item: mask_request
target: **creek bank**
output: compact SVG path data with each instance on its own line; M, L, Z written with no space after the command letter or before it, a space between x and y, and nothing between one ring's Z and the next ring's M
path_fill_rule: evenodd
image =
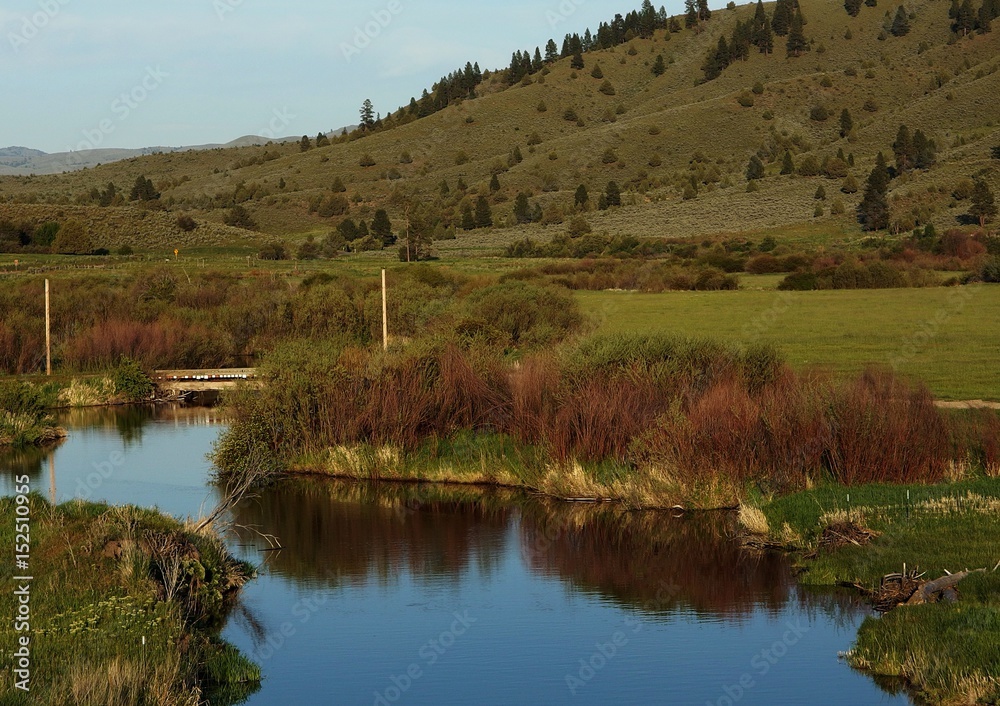
M1000 558L996 540L1000 533L1000 477L981 475L936 485L823 487L741 509L741 523L756 540L798 551L802 584L853 586L883 614L865 619L854 647L846 656L850 665L877 675L903 678L927 702L946 704L995 703L1000 697ZM830 541L834 534L847 539Z
M109 704L169 703L194 706L209 698L213 704L237 703L260 687L260 668L218 637L223 621L237 600L242 587L256 575L253 567L232 557L217 534L211 531L198 531L156 511L132 507L118 507L74 501L56 507L36 494L0 499L0 514L10 518L23 497L29 510L31 595L29 641L30 660L33 665L30 695L13 691L3 703L102 706ZM15 596L9 591L0 597L0 609L13 616ZM14 522L0 528L5 546L14 546ZM19 634L11 621L3 628L6 644L13 644Z

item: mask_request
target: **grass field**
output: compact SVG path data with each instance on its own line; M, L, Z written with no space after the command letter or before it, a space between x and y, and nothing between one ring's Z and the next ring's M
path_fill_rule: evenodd
M867 290L807 292L747 291L700 293L639 294L620 292L580 292L576 294L585 312L594 318L599 332L666 332L699 337L713 337L745 343L773 343L796 368L817 368L837 373L857 372L872 364L895 367L900 374L923 381L936 396L946 399L977 399L1000 400L1000 378L997 374L997 352L1000 341L1000 287L988 286L897 290Z

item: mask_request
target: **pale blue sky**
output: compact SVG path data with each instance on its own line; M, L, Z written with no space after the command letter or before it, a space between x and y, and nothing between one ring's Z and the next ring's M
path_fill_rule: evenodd
M639 7L642 0L518 0L467 2L452 0L362 0L342 3L302 0L5 0L0 11L0 74L3 78L3 100L0 106L0 146L19 145L54 152L92 147L178 146L227 141L245 134L311 135L357 121L358 106L368 96L382 114L394 110L449 71L476 60L484 70L506 66L514 49L533 49L551 37L560 44L565 33L583 30ZM674 15L682 10L682 0L654 2ZM356 39L367 25L371 39Z

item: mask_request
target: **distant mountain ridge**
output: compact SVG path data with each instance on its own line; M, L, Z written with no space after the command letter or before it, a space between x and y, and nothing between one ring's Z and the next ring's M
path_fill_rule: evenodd
M245 135L229 142L177 147L157 146L133 149L111 148L53 153L20 146L0 147L0 175L6 176L29 175L49 175L75 171L148 155L169 153L257 146L265 145L270 142L279 143L298 141L301 137L268 138L256 135ZM352 131L356 126L349 126L326 133L329 136L339 135L344 130Z

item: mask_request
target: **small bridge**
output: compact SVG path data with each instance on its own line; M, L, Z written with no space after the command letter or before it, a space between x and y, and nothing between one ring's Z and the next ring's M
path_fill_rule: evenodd
M242 382L255 379L257 373L256 368L234 368L232 369L197 370L167 370L155 371L152 378L160 390L172 392L181 395L186 393L216 391L232 389Z

